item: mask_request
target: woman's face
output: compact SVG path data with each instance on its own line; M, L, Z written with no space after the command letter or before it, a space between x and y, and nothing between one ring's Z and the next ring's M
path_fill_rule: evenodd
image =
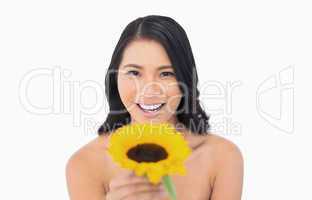
M118 89L122 102L131 116L131 123L146 123L144 122L155 123L168 122L173 124L177 123L175 112L181 100L182 94L175 76L175 73L168 56L165 50L161 44L153 40L141 39L136 39L128 44L123 53L123 56L118 71Z

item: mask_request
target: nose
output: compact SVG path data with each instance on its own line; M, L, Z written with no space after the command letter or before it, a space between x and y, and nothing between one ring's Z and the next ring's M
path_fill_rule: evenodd
M140 91L141 95L141 96L150 97L157 97L155 96L159 97L163 92L163 90L164 90L162 85L158 82L154 81L149 81L151 82L146 82L142 85L141 92Z
M153 97L155 101L155 96L158 99L164 95L165 91L165 87L158 81L156 79L153 75L150 76L145 78L141 83L140 94L138 95L145 98L143 99L150 98L151 98L151 101L153 101L152 99Z

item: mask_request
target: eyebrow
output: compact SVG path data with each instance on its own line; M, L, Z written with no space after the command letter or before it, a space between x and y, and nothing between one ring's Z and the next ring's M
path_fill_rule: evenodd
M143 67L137 64L127 64L123 66L123 68L132 67L140 69L144 68ZM172 66L170 65L162 65L158 67L158 70L167 69L168 68L172 68Z

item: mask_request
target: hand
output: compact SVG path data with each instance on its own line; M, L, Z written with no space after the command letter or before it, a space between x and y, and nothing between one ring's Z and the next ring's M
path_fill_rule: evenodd
M109 186L109 190L106 196L106 200L159 200L163 199L168 196L162 183L155 185L149 182L147 178L143 176L136 176L133 171L126 170L119 174L110 181Z

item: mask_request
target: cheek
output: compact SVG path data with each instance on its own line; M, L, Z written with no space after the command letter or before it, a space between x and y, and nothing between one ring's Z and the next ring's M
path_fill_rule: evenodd
M118 91L121 99L124 105L127 107L131 106L133 103L135 99L136 91L136 89L134 81L127 78L122 75L118 76Z
M168 111L175 112L182 98L182 94L180 89L178 85L171 85L167 87L167 89L166 94L168 98L167 102L168 106Z

